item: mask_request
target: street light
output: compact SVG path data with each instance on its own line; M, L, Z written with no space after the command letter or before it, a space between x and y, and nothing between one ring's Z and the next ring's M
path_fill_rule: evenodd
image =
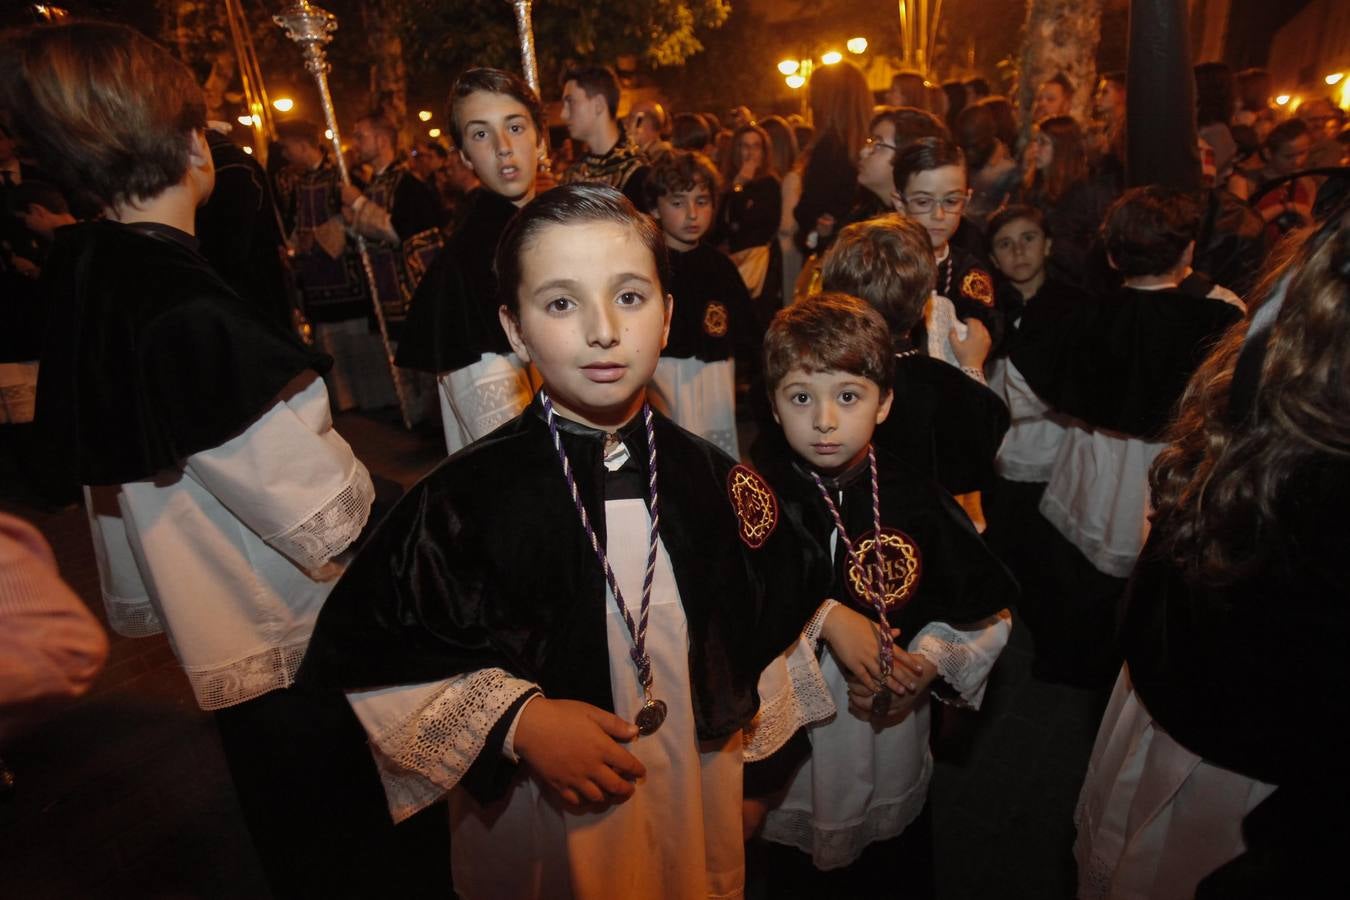
M806 80L801 74L794 74L787 76L785 80L788 87L794 90L801 88L805 84Z
M847 41L846 46L849 52L856 55L864 53L868 46L868 41L863 37L854 37Z
M800 66L799 61L792 59L784 59L777 64L778 71L785 76L789 76L795 74L798 70Z
M1275 99L1276 104L1282 106L1287 105L1290 101L1291 97L1287 94L1280 94Z
M253 126L253 120L251 115L242 115L237 118L238 123L249 128Z
M1330 74L1325 77L1325 83L1329 86L1333 86L1341 82L1344 77L1344 73L1340 72Z
M433 116L432 112L428 110L420 110L417 115L420 121L425 122L430 121Z
M821 60L824 65L833 65L842 61L842 54L837 51L828 51L822 55Z
M428 132L429 137L434 139L440 137L442 133L441 129L437 128L431 128Z
M291 111L294 106L294 102L291 98L285 97L276 98L272 103L273 107L279 112L285 113Z

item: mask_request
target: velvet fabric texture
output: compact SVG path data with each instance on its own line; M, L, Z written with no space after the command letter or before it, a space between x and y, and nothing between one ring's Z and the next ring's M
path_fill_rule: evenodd
M548 697L581 700L612 711L605 619L605 578L577 515L537 397L523 414L441 465L407 493L359 553L326 602L298 678L311 686L350 689L428 682L487 667L499 667L539 684ZM757 550L742 542L727 483L734 461L657 414L656 421L661 539L670 558L688 623L690 678L696 728L700 739L720 739L743 727L758 709L757 682L761 670L792 643L825 595L812 545L780 514L775 530ZM572 425L562 429L562 440L598 536L604 542L602 432ZM645 478L648 469L645 433L640 416L619 432Z
M963 321L972 318L979 319L989 332L992 341L991 356L998 353L1005 339L1006 325L1003 314L995 305L994 284L986 263L974 253L949 241L948 256L937 266L936 291L951 301L959 318Z
M661 356L672 358L695 358L710 362L728 359L734 355L747 360L756 360L764 332L756 317L747 288L736 267L726 255L706 244L700 244L690 251L670 251L671 279L668 291L675 300L669 337Z
M900 610L887 612L890 625L901 629L901 642L908 642L929 622L940 621L955 625L974 623L1015 603L1019 591L1015 579L986 546L963 511L941 487L930 478L914 472L880 448L877 453L882 528L897 529L909 536L919 548L921 559L920 579L914 592ZM784 517L797 522L813 541L812 556L828 560L830 537L836 526L808 470L784 444L756 443L751 456L780 499ZM866 460L837 479L826 479L827 489L844 491L838 510L854 546L873 533L872 485ZM876 621L876 610L853 596L845 581L847 554L841 542L830 567L831 597Z
M471 193L466 217L428 269L412 297L396 355L397 365L434 374L456 370L476 362L485 353L506 354L512 351L498 319L499 300L493 263L498 240L517 208L504 197L482 188Z
M1165 429L1192 374L1225 331L1243 318L1240 309L1221 300L1193 296L1179 289L1145 290L1123 287L1108 295L1054 296L1028 305L1021 322L1019 338L1009 356L1037 394L1058 411L1075 417L1092 426L1147 439L1156 439Z
M192 237L171 227L95 221L61 229L46 268L45 288L50 305L37 397L36 428L50 474L58 484L112 485L139 480L179 466L185 457L220 445L242 431L272 404L290 381L307 369L322 373L332 364L329 356L306 349L295 335L262 318L253 306L240 298L196 250Z

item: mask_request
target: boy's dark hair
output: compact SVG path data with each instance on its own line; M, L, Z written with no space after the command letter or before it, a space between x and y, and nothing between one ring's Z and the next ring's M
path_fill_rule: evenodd
M1263 147L1269 152L1274 152L1284 145L1310 133L1309 127L1303 119L1295 117L1286 120L1277 125L1267 134Z
M316 123L302 119L290 119L276 123L276 129L278 140L293 140L302 141L316 147L322 147L322 132Z
M600 222L609 222L630 227L653 255L660 282L659 288L663 293L670 282L669 259L660 225L650 216L637 210L622 193L606 185L591 183L575 183L554 188L541 194L515 214L499 240L494 262L499 300L515 318L519 316L519 289L522 278L522 258L530 249L540 232L548 227Z
M1156 275L1169 271L1177 264L1188 244L1195 240L1200 222L1200 210L1194 199L1182 192L1159 185L1149 185L1128 190L1108 209L1102 228L1104 244L1113 265L1125 277Z
M711 142L711 135L707 123L702 115L694 113L679 113L673 117L671 143L675 149L700 151Z
M389 116L381 110L373 110L355 119L356 123L364 122L369 124L373 131L386 137L391 147L397 151L399 144L399 131L397 126Z
M1045 84L1055 84L1061 87L1067 97L1072 97L1075 92L1075 87L1072 81L1062 72L1057 72L1055 75L1045 80Z
M1045 225L1043 212L1038 207L1022 204L1012 204L1001 209L992 215L987 220L985 233L991 250L994 240L1000 230L1007 225L1018 220L1029 220L1048 236Z
M978 103L962 109L955 119L953 128L955 140L962 149L971 170L982 170L995 151L998 140L997 123L993 112L988 106Z
M472 94L481 92L505 95L520 102L528 110L535 127L536 135L546 135L546 131L543 107L538 96L521 77L503 70L484 67L476 67L465 70L454 83L447 98L447 119L450 123L451 137L456 147L463 148L463 124L458 115L460 102Z
M821 281L822 291L845 294L862 299L881 314L894 338L907 336L920 319L936 278L936 262L927 231L917 222L894 212L847 226L839 234L823 260Z
M59 189L49 183L30 179L15 186L8 191L8 200L11 211L18 213L24 212L31 206L40 206L54 214L68 214L70 210L65 198Z
M430 138L423 138L415 142L415 148L412 155L416 155L422 152L427 152L437 157L442 160L448 159L448 152L446 148L439 140Z
M965 169L966 165L965 157L961 149L951 140L941 137L927 137L916 140L901 152L895 155L893 165L893 179L897 190L903 194L909 178L918 173L948 166L958 166Z
M567 70L562 80L564 85L570 81L575 81L589 99L599 95L604 97L610 119L616 118L620 99L620 88L618 79L613 69L606 66L578 66Z
M204 95L189 69L160 45L127 26L95 22L78 22L16 31L0 43L0 109L78 207L107 208L133 200L153 198L182 181L188 170L192 136L206 127Z
M668 195L693 190L697 187L703 187L708 190L715 204L721 187L721 179L714 165L704 154L694 151L676 150L662 158L652 166L644 185L644 196L648 210L656 210L658 199Z
M840 293L826 292L806 298L777 312L765 333L763 351L765 384L771 398L785 377L796 367L811 373L826 371L845 372L871 380L884 393L892 388L895 360L890 333L881 314L859 299Z
M872 117L869 127L873 129L881 122L890 122L894 130L894 143L898 152L902 151L916 140L923 137L950 137L949 129L943 121L931 112L915 107L904 106L885 109Z
M987 79L977 76L967 80L965 83L970 92L972 101L977 101L991 95L991 87Z

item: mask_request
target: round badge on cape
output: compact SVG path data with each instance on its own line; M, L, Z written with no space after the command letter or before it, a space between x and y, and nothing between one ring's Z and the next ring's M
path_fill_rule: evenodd
M703 321L703 326L705 333L712 337L722 337L727 334L729 326L729 314L726 306L719 301L711 301L706 305Z
M919 547L911 537L903 532L883 526L879 542L874 532L869 532L854 547L875 580L877 571L877 554L880 553L881 588L888 612L898 610L912 598L922 575L922 557ZM847 587L854 600L863 608L872 609L872 603L867 597L861 569L851 556L846 569Z
M727 484L728 494L738 521L738 533L742 541L753 550L761 547L773 532L778 522L778 504L773 491L760 475L743 465L738 464L729 471Z
M993 305L994 300L993 282L990 274L979 269L972 269L966 273L962 281L961 290L963 294L987 306Z

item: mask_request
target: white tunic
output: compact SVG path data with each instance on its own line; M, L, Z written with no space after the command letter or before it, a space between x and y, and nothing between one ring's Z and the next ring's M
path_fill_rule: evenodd
M695 733L689 680L687 625L668 556L659 545L646 647L653 663L653 692L668 705L668 716L658 732L625 745L648 770L629 800L599 811L566 809L551 790L522 770L503 799L482 808L464 790L451 790L452 864L456 889L462 898L695 898L743 896L744 866L741 824L742 756L740 734L716 746L700 745ZM480 752L513 754L514 723L504 748L485 747L485 737L502 713L532 685L498 670L484 670L441 683L351 694L349 699L371 738L393 814L402 819L454 787ZM606 502L607 552L624 596L636 618L646 561L648 514L642 499ZM632 722L644 700L629 653L632 641L610 591L606 595L611 688L617 715Z
M1005 403L1010 411L1011 423L997 454L996 467L999 474L1010 481L1023 482L1044 482L1048 480L1070 419L1054 412L1033 390L1010 359L1000 358L992 363L988 385Z
M447 453L451 455L519 415L529 403L537 384L532 378L532 370L513 353L506 354L484 353L479 360L463 368L437 375L438 392Z
M368 473L332 426L325 383L312 373L295 380L282 398L241 433L220 446L188 457L183 468L120 486L86 487L87 508L110 626L119 633L135 637L165 631L203 710L230 706L292 684L320 609L341 569L330 562L361 533L375 495Z
M1240 829L1243 817L1273 792L1275 787L1205 761L1176 742L1150 715L1133 690L1127 669L1122 669L1097 736L1075 816L1078 834L1074 850L1079 872L1078 899L1092 900L1191 900L1201 879L1245 850Z
M651 381L648 396L652 406L683 428L715 444L735 459L740 459L735 417L735 386L734 359L709 362L694 358L661 357Z

